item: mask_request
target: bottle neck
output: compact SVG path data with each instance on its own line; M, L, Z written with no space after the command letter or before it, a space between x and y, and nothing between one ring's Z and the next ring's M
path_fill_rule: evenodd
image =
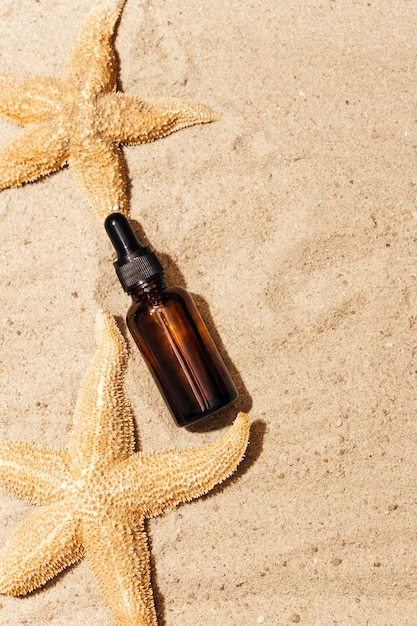
M142 283L129 292L132 298L135 303L153 303L159 300L159 297L161 293L168 285L164 275L154 276L151 280Z

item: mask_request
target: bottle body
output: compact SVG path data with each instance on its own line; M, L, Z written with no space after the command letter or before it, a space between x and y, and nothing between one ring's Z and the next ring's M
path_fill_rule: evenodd
M168 286L161 277L154 282L141 286L131 293L133 302L127 314L127 325L178 425L182 426L190 424L234 402L238 396L237 390L198 310L190 294L184 288Z

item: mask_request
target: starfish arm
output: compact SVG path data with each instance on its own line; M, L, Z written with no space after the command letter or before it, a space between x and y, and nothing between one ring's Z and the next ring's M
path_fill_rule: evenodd
M150 558L143 520L135 520L133 516L128 517L123 510L113 508L108 517L83 524L83 541L85 552L85 556L93 572L105 602L118 626L157 626L157 621L152 592L150 568Z
M176 98L143 99L138 97L122 93L104 95L97 104L107 128L107 132L117 143L145 143L161 138L183 128L197 124L211 122L220 118L212 109L204 105Z
M0 551L0 593L16 596L25 594L41 586L71 564L80 560L83 554L77 535L78 521L68 514L65 500L60 502L42 507L34 511L29 517L17 530L6 544Z
M124 499L134 510L138 509L147 517L155 516L182 503L203 495L232 474L243 457L248 441L250 426L248 416L244 413L239 413L233 424L224 437L213 443L199 448L167 451L159 453L137 454L126 462L125 475L121 482L125 486Z
M87 197L92 208L102 221L111 213L117 211L129 216L129 209L124 160L120 150L116 145L97 136L85 138L81 144L72 144L69 162L71 171L78 184L83 190Z
M108 0L94 6L86 18L68 60L62 79L64 85L78 90L89 96L97 95L101 92L114 90L116 86L116 58L113 43L115 28L125 1Z
M124 392L124 382L127 365L127 350L126 343L113 317L108 312L98 311L96 319L96 333L97 349L82 383L76 406L74 417L74 426L70 436L68 449L73 467L81 469L86 467L92 470L97 467L105 467L115 460L124 459L133 453L134 445L134 437L132 413Z
M27 182L33 181L62 167L67 158L67 143L64 136L55 125L46 123L32 124L22 131L8 144L0 152L0 191L9 187L15 187Z
M12 495L38 505L43 505L60 498L63 493L63 486L67 480L69 475L68 455L66 449L58 449L54 450L27 442L15 441L0 441L0 487Z
M23 126L48 119L59 110L59 102L62 97L62 91L59 81L51 77L44 76L28 77L17 77L4 75L0 75L0 115L13 123Z

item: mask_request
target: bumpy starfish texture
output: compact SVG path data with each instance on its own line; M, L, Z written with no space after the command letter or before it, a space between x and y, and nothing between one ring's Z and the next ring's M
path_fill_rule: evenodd
M19 528L0 552L0 592L12 595L26 594L42 585L65 568L85 556L91 567L106 603L118 626L157 626L157 620L151 584L150 559L144 526L145 520L205 493L232 474L242 458L248 442L249 428L248 416L240 412L227 434L217 441L199 448L148 453L134 452L134 435L132 414L124 393L124 381L127 365L126 344L113 318L107 313L99 311L96 321L97 350L82 384L75 410L74 423L67 448L50 449L26 442L0 441L0 487L17 497L39 506Z
M218 119L215 113L206 106L173 98L145 99L116 91L116 59L113 42L115 28L126 0L108 0L95 6L86 18L76 43L71 53L61 80L45 76L26 77L0 76L0 115L12 122L27 127L12 140L0 153L0 190L36 180L68 164L76 180L85 193L92 208L102 220L112 211L119 211L128 216L129 209L124 159L118 144L125 143L135 144L153 141L185 127Z

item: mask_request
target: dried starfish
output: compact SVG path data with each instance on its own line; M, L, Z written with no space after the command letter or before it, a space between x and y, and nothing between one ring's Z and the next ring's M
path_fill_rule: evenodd
M249 421L246 414L240 413L226 435L218 441L199 448L148 453L134 452L134 436L132 414L124 394L124 381L127 365L126 344L113 318L107 313L99 311L96 321L96 336L98 347L81 387L75 410L74 423L67 448L51 449L26 442L0 441L0 486L13 495L39 506L18 529L0 553L0 592L12 595L25 594L45 583L63 569L85 556L93 571L106 603L118 626L157 626L150 576L150 560L143 520L200 496L225 479L235 470L243 455L248 441Z
M108 0L95 6L87 16L67 64L61 80L46 76L24 77L0 76L0 115L12 122L27 127L0 152L0 190L35 180L68 164L77 182L86 194L92 208L102 220L112 211L119 211L128 216L129 211L124 160L118 144L149 142L191 125L217 120L216 114L206 106L174 98L146 99L116 91L116 59L113 43L115 27L126 0Z

